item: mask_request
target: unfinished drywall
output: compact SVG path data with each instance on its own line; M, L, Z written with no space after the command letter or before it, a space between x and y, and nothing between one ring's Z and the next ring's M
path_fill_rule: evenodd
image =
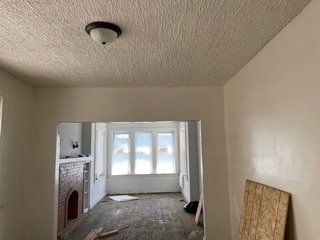
M202 125L204 184L205 199L206 203L205 208L206 233L207 239L230 239L229 209L228 198L227 165L225 151L224 118L223 105L223 89L219 87L200 87L198 88L147 88L131 89L123 88L119 89L111 88L73 88L49 89L43 88L37 89L37 126L40 133L36 143L39 150L37 156L38 172L44 172L47 176L33 174L36 181L34 199L37 208L33 209L34 213L32 221L33 239L51 239L56 235L53 226L55 221L54 196L56 128L58 121L71 122L76 122L80 121L89 122L145 121L188 120L202 120Z
M33 191L32 187L33 183L29 173L36 169L35 161L34 140L35 129L34 120L34 89L0 70L0 88L8 93L7 110L5 114L6 120L4 127L5 140L4 161L4 177L3 181L4 189L4 206L0 206L0 239L31 239L31 232L29 227L30 219L30 214L29 209L33 206L30 206L33 195Z
M245 179L248 178L292 193L292 206L289 211L287 239L302 240L318 240L320 235L319 220L320 177L319 172L320 166L319 155L320 130L319 126L320 120L320 80L320 30L319 26L320 18L320 0L313 0L298 17L294 20L225 86L225 110L229 173L231 214L233 239L236 239L238 227L242 197Z

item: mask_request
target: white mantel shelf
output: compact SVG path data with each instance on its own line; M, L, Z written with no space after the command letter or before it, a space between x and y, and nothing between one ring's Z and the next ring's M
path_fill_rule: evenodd
M89 162L93 160L93 156L89 156L91 157L86 157L70 158L62 158L58 159L58 162L59 164L64 163L74 162L78 162L82 161Z

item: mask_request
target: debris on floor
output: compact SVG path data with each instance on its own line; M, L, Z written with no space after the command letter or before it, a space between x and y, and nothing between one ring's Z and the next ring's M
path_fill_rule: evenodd
M118 234L119 232L120 231L125 229L129 227L122 227L124 228L120 228L116 230L114 230L107 232L102 233L103 229L103 228L94 229L88 234L84 240L94 240L100 238L104 238Z
M186 212L191 213L196 213L198 208L199 202L197 201L194 201L190 202L184 205L184 208Z
M94 240L100 235L103 230L103 228L97 228L99 229L95 229L91 230L91 231L86 237L84 240Z
M196 240L203 239L203 232L198 230L195 230L194 232L193 230L189 236L188 240Z
M122 227L124 228L119 228L119 229L103 233L102 233L97 237L99 238L103 238L115 235L119 233L119 231L123 230L129 227Z
M97 229L103 226L103 233L118 229L122 227L129 226L129 228L120 232L116 235L104 238L99 238L95 240L149 240L153 239L162 240L170 240L179 239L187 240L191 232L195 230L203 231L202 225L197 226L194 220L194 215L186 213L182 208L184 203L178 201L183 197L181 193L171 193L129 194L125 194L139 198L139 200L124 202L119 202L111 200L108 194L104 199L108 199L107 203L97 204L90 210L75 228L66 235L63 236L63 240L83 240L92 229ZM202 224L202 219L200 216L200 221ZM199 238L198 240L203 240L203 238Z
M118 195L116 196L110 196L109 198L115 201L123 202L126 201L139 200L139 198L137 197L135 197L127 195Z

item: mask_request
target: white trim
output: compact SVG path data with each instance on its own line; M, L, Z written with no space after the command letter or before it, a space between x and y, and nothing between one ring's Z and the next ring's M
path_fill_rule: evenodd
M2 99L1 103L0 116L1 114L0 121L0 171L0 208L3 208L5 205L5 177L6 160L5 153L6 131L7 129L7 108L8 96L8 92L5 91L0 89L0 96Z
M110 178L127 178L138 177L136 178L142 177L146 177L150 176L150 177L154 176L159 177L178 177L179 175L178 173L175 173L171 174L136 174L120 175L111 175L107 177Z
M130 148L129 146L130 152L130 156L129 160L130 164L130 174L133 175L134 175L135 169L135 133L133 132L129 132L129 140Z
M107 158L107 144L108 140L107 135L107 124L105 123L96 123L95 126L95 134L94 157L94 175L95 181L96 181L102 178L105 178L107 174L107 168L106 164ZM97 160L98 162L97 156L98 156L97 152L97 148L98 146L97 142L98 132L101 131L103 135L103 151L102 170L103 170L101 174L98 175L96 172L97 172Z
M104 197L100 198L97 198L90 203L89 204L89 211L91 209L98 203L107 195L107 191L106 191L101 195Z
M176 128L180 125L179 124L178 122L174 122L169 121L165 122L127 122L123 123L119 122L114 122L108 123L108 128L111 129L113 128L118 129L122 128L123 129L141 129L145 130L149 128L149 129L160 128Z
M78 162L82 161L89 162L93 161L93 157L91 156L92 157L88 157L72 158L60 158L62 159L58 158L57 161L57 163L60 164L72 162Z

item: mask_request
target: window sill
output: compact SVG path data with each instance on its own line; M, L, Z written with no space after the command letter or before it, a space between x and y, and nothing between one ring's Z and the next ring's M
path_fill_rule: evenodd
M175 173L171 174L137 174L121 175L108 175L108 178L127 178L144 177L179 177L179 174L178 173Z

